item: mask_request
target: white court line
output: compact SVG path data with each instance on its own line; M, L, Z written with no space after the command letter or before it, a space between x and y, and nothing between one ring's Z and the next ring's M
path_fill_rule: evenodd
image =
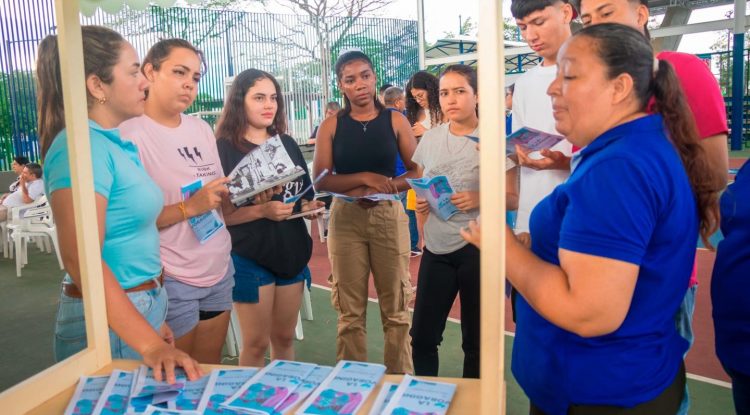
M731 383L698 375L687 373L686 377L693 380L710 384L726 388L731 389ZM316 288L322 289L327 291L331 291L331 288L323 285L313 283L312 286ZM460 320L450 317L449 316L448 321L458 324L460 324ZM509 337L514 337L516 333L505 331L505 335ZM377 299L367 297L369 301L373 303L378 303ZM414 309L410 307L409 309L412 313Z

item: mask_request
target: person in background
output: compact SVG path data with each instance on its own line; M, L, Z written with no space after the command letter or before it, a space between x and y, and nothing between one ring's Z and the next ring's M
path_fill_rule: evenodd
M167 291L169 303L166 322L173 331L176 347L186 352L199 362L217 364L221 362L221 354L228 327L232 306L233 268L230 260L231 238L223 222L222 203L228 194L227 183L216 148L216 141L210 126L200 118L183 114L196 98L204 64L202 53L184 39L163 39L152 46L143 61L142 70L149 83L144 115L127 120L119 126L122 136L136 144L140 158L146 170L164 194L164 205L156 223L159 229L161 258L164 269L164 286ZM196 220L209 213L218 228L209 236L196 234L190 220ZM200 188L191 195L185 195L184 186L200 181Z
M143 114L147 83L140 70L140 64L135 49L119 34L107 28L96 26L82 26L82 33L91 154L96 205L97 223L100 240L104 290L112 358L141 360L152 369L157 380L161 380L163 370L169 383L175 383L174 366L183 366L190 380L195 380L202 375L199 365L186 353L174 347L172 334L165 322L167 307L167 295L162 283L159 238L156 221L163 206L163 194L143 168L134 145L122 139L116 127L124 121ZM37 64L40 151L45 161L44 181L57 227L61 254L67 274L64 278L55 328L54 356L58 362L86 348L86 329L81 291L81 279L73 205L73 194L64 113L57 36L49 35L39 44Z
M728 165L727 135L728 129L725 103L718 82L704 61L691 54L669 51L665 51L655 54L657 58L672 63L698 129L700 139L699 143L708 156L711 162L708 168L721 179L717 186L717 191L723 188L726 184ZM647 0L576 0L584 27L604 23L617 23L626 25L640 31L648 37L649 8ZM681 334L692 345L694 338L692 327L692 320L695 307L695 298L698 285L696 267L694 267L684 300L676 316L676 323ZM686 393L679 415L687 414L689 409L689 394Z
M23 168L20 177L19 185L15 191L3 199L0 205L0 222L6 220L9 214L11 208L20 206L31 203L44 194L44 186L42 178L43 173L40 165L36 163L27 163Z
M510 135L512 132L512 109L513 97L515 86L515 84L511 84L506 87L505 94L505 105L506 135Z
M341 109L341 107L339 103L335 101L331 101L326 104L325 108L324 119L331 117L337 114ZM320 124L315 126L307 142L308 145L315 145L318 131Z
M419 243L420 237L417 225L417 220L414 208L408 205L408 193L414 193L412 189L400 193L401 201L409 220L409 228L411 248L410 253L410 257L416 257L422 254ZM398 87L393 86L386 89L383 94L383 101L386 108L392 111L403 113L405 106L404 90ZM400 153L396 158L396 176L400 176L407 171L401 159Z
M386 83L381 86L378 90L378 98L380 102L384 105L385 105L385 99L384 94L385 96L385 91L393 86L392 84Z
M294 360L294 333L303 293L303 284L309 284L311 276L307 266L312 253L312 242L303 218L288 219L292 214L318 209L323 202L313 200L314 192L312 188L300 195L311 183L304 157L295 140L286 133L286 118L281 87L271 74L257 69L248 69L238 75L230 88L225 106L216 128L218 152L225 174L229 174L249 152L274 137L279 137L284 148L295 165L305 169L305 174L283 185L283 191L262 205L244 206L225 216L232 239L232 258L235 270L234 305L240 323L243 345L239 360L239 365L262 367L265 363L265 355L270 345L272 359ZM294 202L285 202L292 197L300 197Z
M654 58L650 42L637 30L624 25L608 23L587 27L578 32L559 49L557 79L549 86L557 129L581 150L569 179L535 207L531 222L531 250L522 245L506 227L506 275L519 294L517 302L517 327L512 360L512 372L531 401L531 414L676 414L686 392L683 356L689 344L679 333L673 319L681 304L696 253L694 236L699 233L705 244L718 226L719 215L715 184L722 178L707 167L712 162L699 143L699 135L671 63ZM462 233L474 243L480 235L476 224L470 224L471 232ZM648 114L651 101L657 113Z
M405 90L406 94L406 116L412 126L412 130L415 137L419 140L426 131L442 123L443 121L443 114L440 107L438 92L439 85L438 80L435 76L426 71L419 71L413 75L407 83Z
M369 276L372 272L382 319L384 338L384 362L388 373L413 373L409 335L410 319L408 308L412 290L409 273L409 241L408 220L399 201L387 200L376 202L364 199L352 202L336 197L331 207L328 247L331 265L332 303L338 314L337 335L337 359L367 361L366 320ZM407 189L406 178L417 177L417 165L411 160L416 144L409 123L404 115L385 109L377 98L375 70L368 56L358 50L342 53L335 64L338 86L345 98L345 108L335 117L326 119L321 126L315 152L314 168L316 177L325 169L337 172L323 178L315 188L319 191L326 191L358 197L376 193L394 194ZM400 154L407 173L395 177L395 159Z
M747 300L747 294L750 290L750 203L750 162L745 162L736 176L734 183L730 184L721 197L721 228L724 238L718 246L711 284L711 292L716 352L719 359L732 381L732 389L736 413L740 415L750 414L750 304Z
M11 193L16 191L20 183L22 171L24 166L29 163L29 159L24 156L15 156L11 164L11 168L14 173L18 175L17 179L9 185L9 193L6 193L0 196L0 202Z
M479 216L479 154L474 141L466 136L479 137L477 82L476 70L467 65L450 65L440 77L439 99L447 122L427 131L414 152L413 159L422 169L425 177L445 176L455 193L450 201L460 211L446 220L430 208L426 199L417 198L417 209L428 218L425 224L425 247L419 269L418 286L411 332L413 361L416 376L438 376L439 364L438 350L449 314L457 295L460 295L462 346L464 354L463 378L480 378L480 271L479 250L461 238L460 229Z

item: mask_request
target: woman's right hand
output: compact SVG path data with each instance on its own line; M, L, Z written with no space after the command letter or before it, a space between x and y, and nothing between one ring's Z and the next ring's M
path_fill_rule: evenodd
M378 193L393 194L398 192L397 188L390 178L379 174L373 173L365 173L364 181L366 186L373 189Z
M205 185L192 196L184 202L185 212L188 217L194 217L220 207L222 203L222 198L228 195L228 189L225 184L230 181L225 176L214 180Z
M262 212L264 218L278 222L284 220L291 215L294 207L294 203L285 204L285 203L278 201L270 201L262 205Z
M417 122L412 125L412 131L415 137L419 137L423 136L427 129L424 126L424 125L419 122Z
M186 353L162 341L147 349L142 354L143 360L146 365L153 369L154 379L159 382L163 380L170 384L176 383L175 371L175 367L182 367L191 381L197 380L204 375L198 362L193 359ZM164 372L166 378L162 379L162 371Z

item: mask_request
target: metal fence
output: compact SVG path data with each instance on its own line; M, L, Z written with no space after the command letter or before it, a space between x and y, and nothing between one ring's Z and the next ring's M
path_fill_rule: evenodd
M208 70L200 82L198 98L188 112L215 112L222 108L227 79L248 68L257 68L272 73L280 83L284 92L290 134L300 142L305 142L324 112L325 98L338 99L335 83L335 74L329 73L333 62L341 51L351 48L360 48L373 60L380 83L404 85L411 74L418 70L417 25L415 21L367 18L351 19L327 17L323 23L326 31L315 31L313 19L307 16L252 13L216 9L176 8L164 9L154 6L145 11L125 9L114 16L99 12L90 18L82 17L81 23L107 26L123 34L143 57L151 45L160 39L174 37L186 39L204 51ZM7 170L13 155L25 155L34 161L39 159L36 131L36 93L33 74L38 43L47 35L55 33L56 25L53 0L4 0L0 5L0 170ZM207 116L207 122L215 121L216 116ZM328 63L324 65L321 55L326 56Z

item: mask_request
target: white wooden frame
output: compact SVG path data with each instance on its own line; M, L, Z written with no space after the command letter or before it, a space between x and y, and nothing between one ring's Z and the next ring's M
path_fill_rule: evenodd
M83 56L79 18L79 0L55 0L61 61L62 79L73 191L77 238L89 348L0 393L0 406L5 414L23 414L46 402L75 384L80 376L98 371L111 363L103 282L98 276L102 275L100 247L96 222L83 219L96 217L83 65ZM482 315L481 338L481 415L496 415L505 413L504 358L504 261L505 162L504 117L485 115L480 122L482 144L480 177L481 181L481 208L484 213L482 224L481 285L481 311ZM504 57L502 37L502 0L480 0L480 22L479 75L480 105L484 114L504 114L504 79L495 75L502 72Z

